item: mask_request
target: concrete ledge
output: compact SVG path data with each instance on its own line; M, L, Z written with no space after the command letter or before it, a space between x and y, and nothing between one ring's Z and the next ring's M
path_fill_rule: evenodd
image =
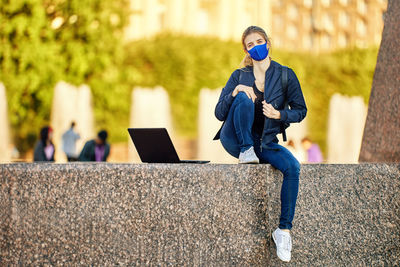
M0 244L1 252L0 265L164 265L215 266L280 266L269 233L278 225L280 206L279 197L282 175L269 165L200 165L166 164L109 164L103 163L43 164L8 164L0 165L1 190L0 194L1 222ZM304 165L301 172L300 190L293 231L294 242L292 262L287 266L400 265L400 164L362 164L358 165Z

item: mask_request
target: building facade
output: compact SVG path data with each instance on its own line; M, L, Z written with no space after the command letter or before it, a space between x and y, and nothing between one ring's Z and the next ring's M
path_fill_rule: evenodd
M126 32L126 40L132 40L146 38L162 32L169 32L194 35L214 36L225 40L230 39L239 41L243 30L250 25L258 25L265 29L272 38L272 42L275 47L291 50L296 50L320 52L333 50L351 46L365 47L369 45L376 45L380 43L383 26L383 18L387 5L387 0L131 0L131 7L132 13L129 26Z
M272 23L271 34L273 38L275 46L291 50L298 49L302 50L320 52L333 50L351 46L365 47L371 45L379 45L383 28L383 17L387 7L387 0L282 0L278 1L273 1L272 10Z
M218 37L225 40L228 39L239 40L244 29L248 26L253 24L258 25L266 29L271 28L271 11L270 0L131 0L131 8L132 14L130 20L130 25L127 29L126 34L126 39L131 40L149 37L161 32L169 32L193 35L201 35Z

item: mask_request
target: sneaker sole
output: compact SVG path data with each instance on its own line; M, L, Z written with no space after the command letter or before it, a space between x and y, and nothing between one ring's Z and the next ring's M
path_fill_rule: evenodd
M239 164L259 164L259 161L254 160L254 161L243 162L239 162Z
M275 236L273 231L272 236L272 240L274 241L276 249L277 251L277 246L276 243L277 245L276 241ZM290 262L290 258L289 260L287 260L282 259L277 255L279 259L285 262Z

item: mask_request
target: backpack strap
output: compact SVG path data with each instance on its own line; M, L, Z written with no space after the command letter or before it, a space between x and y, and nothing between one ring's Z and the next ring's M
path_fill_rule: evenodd
M288 87L288 68L286 66L282 66L282 81L281 79L282 85L282 89L285 96L287 95ZM289 104L287 102L287 96L285 99L285 105Z
M283 93L285 97L284 109L287 109L288 107L288 99L287 95L288 87L288 69L286 66L282 66L281 71L282 76L281 79ZM285 128L285 123L283 122L282 121L280 126L283 139L284 143L285 141L286 143L287 139Z

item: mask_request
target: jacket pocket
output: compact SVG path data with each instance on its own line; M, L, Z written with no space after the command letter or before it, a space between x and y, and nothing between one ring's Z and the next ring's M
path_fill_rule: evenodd
M284 94L281 92L280 92L273 95L268 99L270 100L266 100L266 102L271 104L275 109L280 110L284 108L285 98Z

